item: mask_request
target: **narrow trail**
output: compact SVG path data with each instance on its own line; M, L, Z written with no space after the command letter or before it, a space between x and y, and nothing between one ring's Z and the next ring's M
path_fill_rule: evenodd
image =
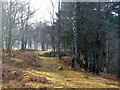
M118 82L116 81L114 81L102 78L102 77L95 75L92 74L87 72L80 72L69 70L68 71L66 67L65 70L58 70L58 67L61 66L65 67L66 66L60 63L59 62L58 58L44 57L40 56L38 57L42 60L41 63L41 67L37 68L37 70L35 69L31 69L27 71L24 72L28 72L26 73L31 74L37 76L41 76L46 77L49 81L49 83L44 83L46 84L41 83L31 82L26 83L26 85L33 85L34 87L38 87L39 85L51 88L118 88Z

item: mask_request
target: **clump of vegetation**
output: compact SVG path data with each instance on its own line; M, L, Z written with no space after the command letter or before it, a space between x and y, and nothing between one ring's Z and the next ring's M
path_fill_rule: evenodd
M30 81L34 82L47 83L48 81L46 78L38 76L30 76L25 80L28 82L32 82Z
M60 70L64 70L64 68L65 67L61 66L57 69Z
M13 71L12 73L13 75L18 77L19 76L21 75L16 71Z

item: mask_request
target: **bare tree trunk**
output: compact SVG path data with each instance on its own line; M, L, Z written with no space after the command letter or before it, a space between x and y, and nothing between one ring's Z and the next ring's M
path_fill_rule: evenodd
M72 50L73 51L72 54L72 68L76 69L77 65L77 59L76 56L77 58L76 53L76 42L77 44L76 39L76 28L75 24L76 26L76 21L75 17L77 17L75 15L77 14L73 13L73 19L74 17L73 22L73 37Z
M106 58L106 67L108 69L106 69L108 73L110 70L110 62L108 58L109 58L109 54L108 51L109 53L108 46L108 19L109 15L108 10L108 6L107 4L106 11L106 16L105 21L106 19L106 39L105 46Z
M21 40L21 51L24 51L25 49L25 44L24 39L24 35L22 35Z
M85 70L89 69L88 68L88 60L87 55L87 51L85 51Z
M79 63L81 67L85 68L84 67L84 65L82 60L80 60L80 23L81 25L80 20L80 13L81 15L80 6L80 2L76 2L75 9L76 9L75 12L76 10L74 17L75 15L74 23L73 23L75 27L76 25L76 29L74 26L73 28L73 50L74 54L73 52L73 58L72 62L74 62L74 66L73 64L74 67L72 68L76 68L77 67L77 63Z
M92 54L93 56L92 51L91 48L89 53L90 55L90 64L89 68L92 72L92 61L93 57Z
M60 28L61 23L60 18L61 20L60 15L60 2L59 0L58 11L59 9L58 14L58 45L57 43L58 47L58 55L59 59L61 59L61 55L60 46L60 33L61 35Z
M119 47L118 52L118 57L120 54L120 2L117 3L119 3L118 16L118 49ZM118 58L118 79L120 79L120 58Z
M93 63L92 67L93 65L92 70L94 74L96 71L96 54L94 50L92 50L93 56Z
M55 39L54 35L52 35L52 45L53 55L55 58ZM53 21L53 27L52 25L53 29L53 33L54 33L54 18Z
M52 45L53 55L55 58L55 38L54 33L53 35L55 27L54 26L55 22L54 21L54 17L55 9L53 8L55 8L52 0L51 1L52 9L53 9L51 14L52 18L52 23L50 24L54 25L52 27L52 35L53 33L52 37Z
M3 2L0 1L0 21L1 19L0 24L0 40L1 38L0 45L0 55L1 55L2 55L2 51L1 50L3 47L3 29L2 22L3 20L2 19L3 7ZM0 60L2 60L1 56L0 57ZM1 66L2 66L2 65L1 64ZM0 68L1 68L1 67L0 66ZM0 79L1 79L1 78L0 77Z
M44 42L42 43L41 44L42 51L45 51L45 46Z
M8 39L7 48L7 53L10 53L11 51L11 37L12 39L11 34L12 27L11 23L12 25L11 18L11 12L12 6L12 2L10 2L10 3L9 16L8 15L9 19L9 24L8 22L9 26L8 37L7 41Z

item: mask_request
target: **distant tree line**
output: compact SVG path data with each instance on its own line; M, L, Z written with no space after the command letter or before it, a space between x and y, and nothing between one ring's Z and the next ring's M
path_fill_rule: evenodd
M12 1L10 2L2 2L2 48L6 49L6 52L9 53L10 53L12 49L17 48L23 51L27 49L37 49L42 48L42 50L44 50L50 48L48 45L48 43L52 40L49 40L50 35L49 31L50 32L51 27L45 22L35 22L30 19L34 16L34 13L38 10L31 10L30 2L22 1Z

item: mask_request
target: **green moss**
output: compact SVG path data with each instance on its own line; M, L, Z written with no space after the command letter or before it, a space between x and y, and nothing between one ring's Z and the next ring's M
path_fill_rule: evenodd
M74 70L74 68L70 67L68 67L68 70Z

